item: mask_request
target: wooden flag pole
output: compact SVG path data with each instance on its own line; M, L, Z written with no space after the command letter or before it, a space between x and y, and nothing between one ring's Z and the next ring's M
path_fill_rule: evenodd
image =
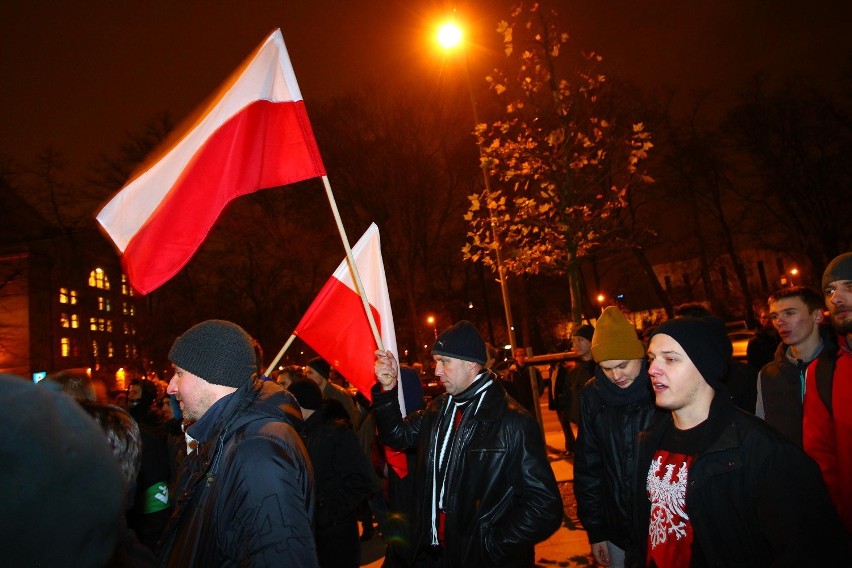
M369 304L354 258L332 191L328 177L323 174L322 179L339 232L345 249L347 262L359 295L373 335L379 350L384 350L384 346ZM281 359L296 337L294 332L290 337L267 368L265 374L268 378L270 372Z
M358 293L360 297L374 337L379 350L384 350L384 346L369 304L351 249L332 191L327 175L323 175L322 179L339 232L345 249L347 262L353 277Z
M264 373L265 377L269 377L271 372L278 363L288 349L296 338L296 334L294 332L289 338L279 351L273 360L266 369Z

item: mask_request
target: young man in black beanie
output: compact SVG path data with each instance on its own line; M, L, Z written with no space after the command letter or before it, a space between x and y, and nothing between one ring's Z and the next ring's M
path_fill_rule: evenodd
M390 351L377 351L376 374L379 382L372 392L380 440L394 449L418 448L418 466L413 472L417 498L408 545L407 563L414 566L477 566L532 567L534 563L534 545L550 536L559 526L563 515L561 499L537 422L506 394L493 373L484 367L487 358L485 344L473 324L463 320L439 334L432 351L436 366L435 374L447 392L433 399L427 409L401 417L397 396L399 367Z
M839 519L830 502L816 464L799 449L758 418L736 408L720 386L732 348L721 319L682 317L665 322L653 331L648 351L651 381L658 407L668 410L640 435L637 446L636 491L637 499L636 540L646 545L646 553L641 559L651 566L796 566L837 565L846 556Z
M159 555L161 566L208 566L241 565L314 567L318 565L312 529L313 513L313 478L308 455L296 429L301 426L302 418L297 404L291 395L274 382L255 379L257 360L251 336L233 322L209 320L193 327L175 340L168 356L176 370L166 391L179 401L184 418L192 423L186 432L199 443L182 465L177 485L175 509L161 539Z

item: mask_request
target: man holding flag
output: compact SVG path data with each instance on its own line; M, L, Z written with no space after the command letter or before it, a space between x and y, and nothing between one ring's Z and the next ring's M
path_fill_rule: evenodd
M399 365L391 351L376 350L375 375L379 382L371 389L380 439L386 444L397 449L418 448L418 463L414 480L418 499L410 542L409 561L416 566L485 566L532 567L534 563L534 545L548 538L560 525L563 514L561 497L547 457L541 432L535 420L507 395L494 374L483 366L486 361L485 342L471 322L462 321L439 334L432 351L436 366L435 373L447 391L432 401L427 409L402 417L398 402Z

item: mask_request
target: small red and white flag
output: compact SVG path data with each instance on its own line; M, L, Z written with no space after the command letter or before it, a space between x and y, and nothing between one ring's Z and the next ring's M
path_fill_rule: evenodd
M367 398L372 399L370 390L376 381L374 371L376 343L348 262L345 258L324 286L293 332L336 369ZM384 349L391 351L399 361L394 324L381 252L379 229L372 223L353 248L352 252L362 285L382 341ZM407 474L407 466L404 454L386 448L387 460L401 478ZM402 416L407 415L401 384L398 393Z
M97 215L97 219L121 252L126 273L135 289L145 295L165 283L185 266L201 245L225 206L235 198L263 189L275 187L326 174L281 32L277 29L233 74L220 88L196 121L155 161L130 181Z

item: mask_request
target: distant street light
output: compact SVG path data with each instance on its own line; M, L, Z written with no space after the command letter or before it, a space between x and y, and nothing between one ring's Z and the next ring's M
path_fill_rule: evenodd
M497 222L490 204L491 191L490 178L484 158L485 154L481 144L477 143L480 159L480 165L482 172L492 231L492 236L494 243L495 259L501 288L509 340L512 350L516 344L510 301L507 284L507 276L503 266L499 236L496 227ZM461 49L465 67L465 74L472 107L474 126L479 125L478 108L471 80L469 64L465 47L463 31L453 20L440 26L437 35L437 42L447 51L457 48Z
M789 270L790 278L790 285L795 287L796 283L796 278L799 274L799 270L795 267L793 267L793 268Z
M427 323L432 326L435 338L437 340L438 335L437 333L436 320L434 316L428 316L427 319Z

